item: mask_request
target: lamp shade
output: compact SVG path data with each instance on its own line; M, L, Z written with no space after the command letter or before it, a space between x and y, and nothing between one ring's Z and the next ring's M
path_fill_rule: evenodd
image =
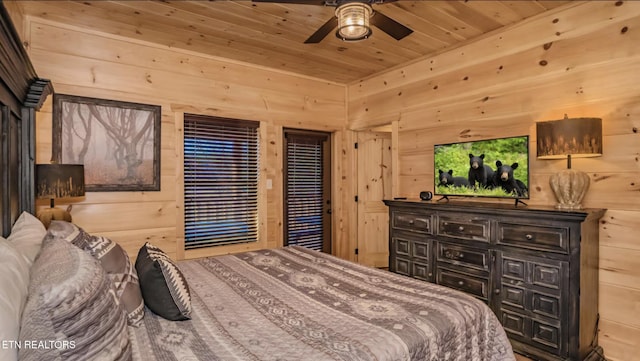
M595 157L602 155L602 120L598 118L569 118L565 115L564 119L536 123L537 139L537 158L542 159L567 159L567 169L555 172L550 176L549 181L552 190L558 202L555 208L566 209L581 209L583 200L589 187L590 181L589 175L581 171L571 169L571 158Z
M565 159L569 155L574 158L589 157L596 157L602 155L602 120L599 118L565 118L563 119L536 123L537 141L537 157L540 159Z
M370 5L365 3L352 2L340 5L336 10L335 14L338 20L338 27L336 33L337 37L345 41L354 41L364 39L371 35L370 20L372 9Z
M35 169L36 189L36 197L54 199L58 198L79 197L85 195L84 166L73 164L38 164Z

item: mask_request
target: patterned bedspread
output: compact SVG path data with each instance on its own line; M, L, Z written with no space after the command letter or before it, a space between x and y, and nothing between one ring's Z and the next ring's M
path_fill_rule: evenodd
M260 251L178 262L188 281L192 295L193 319L188 321L167 321L147 310L142 327L129 329L135 360L296 360L417 360L446 361L515 360L504 331L492 311L482 302L454 290L376 269L369 268L300 247L286 247L281 249Z

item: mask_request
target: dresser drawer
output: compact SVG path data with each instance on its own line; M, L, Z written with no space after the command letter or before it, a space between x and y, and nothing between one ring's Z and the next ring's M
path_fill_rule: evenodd
M453 217L442 215L438 219L438 235L446 236L464 239L489 242L490 232L490 221L487 219L480 219L462 215Z
M398 257L393 259L392 260L390 266L390 271L403 275L408 276L412 275L411 274L411 261L407 259Z
M532 311L538 314L552 318L556 319L560 319L560 297L554 295L548 294L544 294L537 292L533 292L532 297Z
M503 327L509 337L516 340L533 344L537 347L555 355L565 355L566 335L563 334L562 329L559 323L554 321L528 317L519 313L502 310L499 317Z
M392 239L391 246L393 254L400 256L404 256L408 257L410 255L411 247L411 240L400 236L393 236Z
M413 241L411 244L412 248L411 249L411 254L416 260L421 262L425 262L432 258L431 255L432 254L431 247L431 242L427 241Z
M417 214L413 213L401 212L393 212L392 217L391 223L393 228L409 230L417 231L427 233L432 233L432 226L431 215Z
M534 285L543 287L551 289L560 290L562 285L562 276L563 272L561 263L556 264L552 264L540 263L535 262L531 264L532 270L532 276L531 283Z
M440 268L437 269L437 284L445 286L462 291L486 300L488 297L488 279L484 278L475 277L446 269Z
M400 257L392 258L390 265L390 271L395 273L429 282L433 282L433 273L431 270L431 266L426 262L421 262L408 259Z
M569 236L568 228L558 227L551 227L526 225L500 222L498 225L498 243L518 247L537 250L547 250L566 254L569 253Z
M558 355L562 354L562 341L564 338L561 331L560 325L555 323L550 323L535 319L531 319L531 325L532 331L531 340L540 347Z
M393 254L413 259L414 258L423 261L431 259L432 250L431 249L431 241L422 236L421 236L407 232L395 232L391 238L391 249Z
M417 261L412 263L412 277L419 279L424 281L433 282L433 275L429 265L427 263L417 262Z
M442 243L438 243L438 261L449 262L449 263L465 265L466 266L483 270L489 270L489 254L488 250L483 250Z

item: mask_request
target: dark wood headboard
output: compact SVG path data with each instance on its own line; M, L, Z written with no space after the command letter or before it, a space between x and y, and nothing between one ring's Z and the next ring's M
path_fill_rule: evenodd
M0 0L0 160L0 177L2 186L0 190L0 235L6 237L10 232L12 225L22 211L34 212L35 206L34 174L35 156L35 115L53 89L50 81L38 78L6 9L4 3Z

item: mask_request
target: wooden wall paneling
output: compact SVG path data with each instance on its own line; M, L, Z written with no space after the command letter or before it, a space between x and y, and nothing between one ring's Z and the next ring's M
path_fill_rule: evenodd
M173 174L175 183L175 194L176 208L175 229L176 237L174 246L176 258L180 260L185 259L185 219L184 215L185 211L184 202L184 120L184 113L175 111L174 132L176 146L174 150L174 162L176 172Z
M132 238L127 238L127 232L134 234L142 229L153 234L157 230L175 227L176 238L169 252L179 259L242 251L253 246L241 245L218 248L214 251L200 250L184 252L181 173L182 165L182 113L188 113L261 120L261 142L263 149L261 168L260 247L273 247L281 243L282 216L277 210L281 201L282 167L278 134L283 126L332 131L343 128L344 120L345 93L344 86L223 60L190 52L181 51L98 32L72 27L38 18L30 18L28 22L31 34L29 51L39 70L52 77L58 91L71 94L162 105L162 188L160 192L128 192L88 193L82 201L73 203L73 219L90 231L108 231L108 225L99 219L111 219L110 212L119 212L124 218L114 217L120 224L110 231L117 231L120 239L128 239L127 249L133 257L144 241L142 236L136 245ZM38 157L46 162L50 159L51 107L47 105L39 123ZM155 214L168 212L167 207L172 208L171 221ZM274 188L267 191L264 184L267 177L271 177ZM151 218L142 222L132 215L134 205L139 211L139 218Z
M336 119L335 112L340 111L340 105L336 102L319 99L310 100L302 93L283 93L268 89L257 89L248 84L227 85L216 83L201 77L180 76L176 78L174 73L165 71L140 69L135 66L116 64L99 60L78 58L62 54L55 54L37 49L31 49L32 59L48 59L48 62L39 65L39 71L46 73L55 73L58 82L89 87L94 86L115 91L122 90L122 84L127 84L127 92L142 94L156 94L163 99L171 99L174 94L189 94L189 101L195 104L210 104L211 99L222 99L215 107L222 112L232 112L238 114L246 114L247 110L257 106L250 119L255 120L266 112L273 120L282 117L287 118L288 114L299 113L298 119L318 122L317 117L325 114L327 120ZM57 64L75 64L62 70ZM306 104L301 110L300 103Z
M402 130L414 130L423 128L426 121L439 124L453 122L466 122L494 117L504 118L518 116L527 116L531 119L546 120L550 112L559 110L572 102L579 102L586 104L607 100L611 101L618 100L626 95L623 91L635 80L628 75L638 72L640 55L628 58L579 67L568 71L564 70L548 73L543 76L534 74L530 77L522 77L512 83L504 82L501 76L496 76L490 84L476 86L471 80L467 89L454 87L455 91L449 92L447 84L440 84L436 90L430 83L420 83L417 89L428 89L417 96L424 101L408 106L403 102L387 106L382 105L383 99L372 100L373 104L367 108L372 122L363 125L379 125L389 118L402 120ZM525 114L513 110L512 105L516 103L529 105ZM581 109L574 109L579 112L569 112L569 116L578 116L589 108L583 105ZM463 79L468 76L463 72L453 73L456 78ZM398 97L387 94L383 97L391 102ZM610 78L612 82L602 83L597 79ZM397 94L406 94L406 90L398 90ZM608 109L591 109L600 112ZM542 67L534 63L530 63L534 67ZM446 92L451 94L442 95Z
M530 204L550 205L556 202L548 182L552 174L566 167L566 161L536 160L535 122L562 118L566 112L569 116L597 116L603 119L603 157L574 160L573 168L586 171L592 182L584 202L586 207L608 208L600 226L599 277L600 341L608 360L625 361L640 348L640 326L635 318L628 318L640 310L640 287L637 233L640 208L640 136L639 131L640 99L637 84L640 79L640 32L630 31L640 26L640 3L584 2L563 8L555 13L536 17L489 35L478 41L349 85L349 126L353 129L378 125L392 119L398 122L397 175L398 195L415 199L421 190L433 190L433 144L530 134ZM478 199L475 201L508 202L503 200Z
M640 225L638 221L640 218L640 211L631 211L610 209L600 221L600 243L601 247L614 247L640 251L640 243L637 236L640 232Z
M599 344L605 349L607 360L618 360L622 361L633 360L640 354L640 347L637 342L640 338L640 329L623 324L603 319L600 320Z
M284 238L284 229L283 224L284 216L283 212L284 208L283 204L284 200L283 176L283 127L278 125L271 125L265 124L268 128L267 151L268 153L266 158L268 163L265 168L266 176L265 181L270 183L271 188L269 189L267 184L265 184L268 197L267 204L269 224L267 239L268 248L282 247Z
M636 317L630 317L630 315L636 315L640 306L640 290L637 288L623 287L601 282L600 287L599 299L600 309L600 315L603 320L607 320L630 326L637 330L640 328L640 320ZM637 338L633 343L637 345Z
M343 86L324 81L318 87L318 80L301 77L293 77L287 73L253 67L248 65L185 50L168 51L166 47L117 36L109 37L99 33L91 33L86 30L37 18L31 20L33 37L29 47L91 59L101 59L124 65L133 64L141 68L156 69L178 74L204 78L223 84L245 83L247 71L251 73L252 87L290 92L292 88L303 89L305 94L313 98L320 97L339 102L343 100ZM131 44L137 44L143 47L142 51ZM94 46L96 42L101 43L99 47Z
M269 139L268 135L269 131L267 122L261 122L259 130L259 157L258 192L258 238L254 249L261 249L268 248L269 243L268 238L269 223L268 210L268 194L266 184L268 170L268 166L274 164L269 162L269 154L268 149ZM276 216L276 223L278 217Z
M35 40L31 46L32 57L53 53L60 57L50 61L52 67L59 62L72 63L81 62L74 70L69 69L66 74L58 70L58 83L71 84L88 88L99 88L138 94L154 93L156 99L159 95L168 102L175 102L174 92L179 91L192 96L203 94L188 103L211 107L211 99L225 99L215 107L219 113L235 109L235 113L243 113L245 119L257 119L265 114L265 109L275 121L280 118L285 120L291 119L284 116L293 110L287 108L296 106L295 112L300 112L299 103L303 102L309 117L299 117L303 122L319 113L325 112L325 127L328 121L344 119L333 115L344 108L344 92L342 86L260 70L245 65L229 64L200 55L189 53L182 54L161 49L154 45L144 45L144 50L133 47L134 43L119 39L105 39L105 37L40 23L32 19L35 36L53 33L44 41ZM88 38L72 49L58 49L56 43L73 43L84 36ZM248 88L238 81L239 74L252 74L252 80ZM251 117L247 117L247 110L254 110ZM126 88L119 86L124 82L129 82ZM185 75L177 78L175 73ZM337 128L342 123L334 123ZM94 48L97 54L91 54ZM80 84L79 79L86 79ZM304 90L295 92L291 89Z
M123 231L143 228L141 229L165 228L169 225L175 226L175 201L167 201L165 202L150 202L138 203L134 202L126 203L112 203L96 204L74 203L72 213L73 221L85 229L88 233L96 233L114 231Z
M515 29L497 34L492 37L501 38L500 44L485 44L486 49L500 49L497 51L489 52L474 48L475 59L469 59L469 51L479 43L485 43L487 38L466 46L463 50L453 50L380 76L350 86L349 115L351 129L357 129L382 123L390 117L397 117L399 110L402 115L417 108L428 108L441 119L448 120L446 108L440 110L439 106L449 106L459 121L465 115L456 111L455 100L465 103L474 100L478 102L478 107L495 108L496 104L487 105L482 100L488 97L493 100L501 94L492 94L511 83L511 89L527 89L537 82L549 86L549 77L556 73L582 72L580 79L588 80L595 77L583 74L585 59L595 59L589 63L597 65L622 58L631 62L630 55L638 53L631 45L637 42L637 35L620 29L634 25L638 21L626 13L614 18L615 22L603 15L597 21L599 28L597 34L575 30L542 41L543 35L549 33L547 17L537 21L535 25L545 29L538 31L522 26L518 31L529 31L536 35L517 40L517 44L502 44L503 40L511 37ZM595 36L598 42L614 42L617 46L606 52L599 47L582 47L580 51L575 51L576 46L583 44L594 44L590 38ZM566 96L575 95L582 90L574 86L567 90ZM536 92L535 96L559 95L560 91L551 92ZM470 115L477 118L480 113ZM638 7L635 3L629 7ZM448 59L454 55L457 59ZM582 89L583 97L586 92Z
M306 129L332 131L343 128L345 117L345 86L234 62L227 62L219 58L142 42L132 39L69 26L31 16L27 21L31 36L29 50L38 70L50 76L61 93L162 105L162 188L160 192L126 192L88 193L84 199L72 201L74 220L91 232L103 233L120 232L115 235L127 243L127 250L133 258L146 238L130 236L175 228L175 236L169 252L179 259L242 251L259 247L275 247L281 240L282 216L273 210L282 202L282 165L278 135L283 126L297 127L301 121ZM184 229L182 211L182 113L192 113L261 121L260 243L251 245L218 246L213 250L184 251ZM40 161L49 162L51 143L51 104L46 104L37 125L37 156ZM266 177L271 177L274 189L265 190ZM109 222L119 223L109 227Z
M357 178L354 170L357 169L354 145L357 138L356 133L349 130L344 129L335 132L332 136L333 157L332 182L334 186L332 197L333 201L332 211L333 225L332 229L333 235L332 253L338 257L352 261L358 261L355 252L357 245L357 203L353 200L356 194L357 182Z
M391 174L391 198L399 197L400 190L399 185L400 160L399 153L399 122L396 120L391 123L392 128L391 131L391 165L392 169Z
M640 259L640 249L635 250L624 248L602 246L600 249L600 281L614 285L627 286L640 285L640 268L637 267L637 260ZM640 291L640 286L637 290Z
M471 67L477 64L507 57L527 49L563 39L565 37L576 37L586 34L594 34L613 23L632 18L640 5L632 2L617 3L611 2L591 2L570 4L487 34L472 42L463 44L453 49L446 49L436 55L398 67L391 71L377 74L353 83L349 86L350 94L350 121L356 119L365 106L359 103L366 99L371 100L371 96L379 95L381 89L401 88L441 74Z
M134 263L139 250L144 243L149 242L165 251L172 259L179 259L176 250L176 227L171 226L163 228L142 229L119 231L107 231L99 232L99 235L106 237L118 243L130 256Z

